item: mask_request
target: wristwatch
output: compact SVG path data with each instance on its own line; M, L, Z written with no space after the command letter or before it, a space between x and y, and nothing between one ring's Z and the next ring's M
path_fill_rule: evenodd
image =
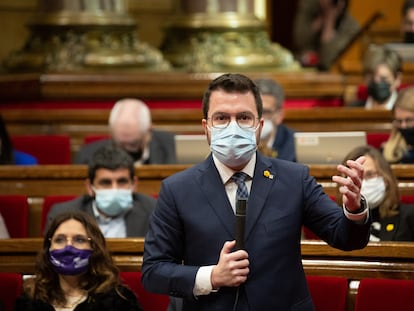
M358 210L354 211L352 211L348 210L346 206L345 207L348 213L353 214L359 214L363 212L368 208L368 204L364 196L361 195L360 204L360 208Z

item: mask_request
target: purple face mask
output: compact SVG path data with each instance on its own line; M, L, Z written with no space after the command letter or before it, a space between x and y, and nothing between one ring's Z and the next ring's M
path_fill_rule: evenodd
M93 251L89 249L78 249L68 244L65 248L56 250L49 250L49 257L50 261L54 268L57 273L64 275L77 275L87 271L89 263L89 258Z

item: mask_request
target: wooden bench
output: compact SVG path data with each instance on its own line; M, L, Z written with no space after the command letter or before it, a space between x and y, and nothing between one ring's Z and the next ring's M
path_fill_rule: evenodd
M353 310L358 281L364 278L414 279L414 243L390 242L371 242L365 249L347 252L335 249L320 241L301 241L302 259L306 275L329 276L340 276L348 279L349 283L347 307L349 311ZM0 240L0 272L15 272L25 274L33 274L36 254L41 248L42 238L29 238L27 239L16 239ZM140 271L145 241L141 238L128 238L126 239L107 239L107 244L117 265L121 271Z
M84 142L84 137L88 135L107 135L109 131L107 124L109 109L2 109L1 112L11 135L40 134L63 134L71 136L71 149L72 157L77 153L80 147ZM308 109L286 109L285 124L297 131L360 131L389 133L391 129L391 120L392 116L390 111L372 111L361 108L348 108L344 107ZM155 128L173 132L177 134L203 134L201 123L202 116L201 109L187 108L178 108L176 109L152 109L152 117Z
M35 237L40 235L41 214L43 198L48 195L80 195L86 193L84 182L87 177L87 165L39 165L37 166L0 166L0 194L19 194L28 196L29 204L29 236ZM147 165L136 167L136 174L139 178L138 187L138 191L150 195L154 195L158 194L162 180L167 177L173 174L189 167L189 165ZM337 188L335 183L330 178L338 173L335 165L310 165L310 172L324 188L325 192L332 196L337 196ZM414 186L414 165L394 165L393 169L399 181L399 187L402 195L413 194Z

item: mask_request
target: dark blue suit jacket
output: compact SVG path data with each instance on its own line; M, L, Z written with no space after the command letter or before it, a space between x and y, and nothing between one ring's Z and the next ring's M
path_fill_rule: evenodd
M323 191L322 187L308 173L308 168L302 164L276 159L266 158L257 153L257 161L248 202L245 235L245 247L249 255L250 271L247 282L240 288L240 307L236 310L314 310L301 263L301 230L303 223L330 244L344 250L363 248L368 243L370 221L363 225L359 225L345 218L342 208L338 207ZM194 298L193 291L196 273L200 266L217 264L224 241L234 240L235 217L218 172L211 156L202 163L163 180L156 207L150 221L150 228L145 239L145 245L142 280L145 288L154 292L184 297L183 310L232 310L236 292L236 288L221 288L218 292ZM274 178L265 177L264 171L269 171Z

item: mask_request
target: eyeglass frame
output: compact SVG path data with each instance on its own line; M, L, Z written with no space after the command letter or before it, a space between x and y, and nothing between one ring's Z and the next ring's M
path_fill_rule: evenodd
M222 112L216 112L210 117L205 120L210 120L211 126L216 129L224 129L228 127L232 121L232 117L230 114ZM244 129L248 129L255 128L256 120L260 120L260 118L259 117L255 117L251 112L240 112L235 115L237 125L241 128ZM223 116L228 117L227 124L220 125L218 126L214 124L214 120L213 117ZM238 117L239 118L244 116L245 117L247 116L252 118L252 125L246 126L240 125Z
M71 237L61 234L60 234L55 237L48 238L51 244L51 246L55 246L57 249L61 249L67 246L69 242L69 240L71 241L71 245L75 247L75 243L76 245L81 247L76 247L78 248L82 248L86 245L92 246L91 245L92 238L79 234L77 234ZM63 240L65 241L64 245L59 242L56 241L57 238L63 239L62 242L63 244ZM83 239L83 242L75 241L75 239Z
M392 123L395 127L400 128L404 122L407 127L414 127L414 117L408 117L410 118L398 119L394 119L393 118Z

